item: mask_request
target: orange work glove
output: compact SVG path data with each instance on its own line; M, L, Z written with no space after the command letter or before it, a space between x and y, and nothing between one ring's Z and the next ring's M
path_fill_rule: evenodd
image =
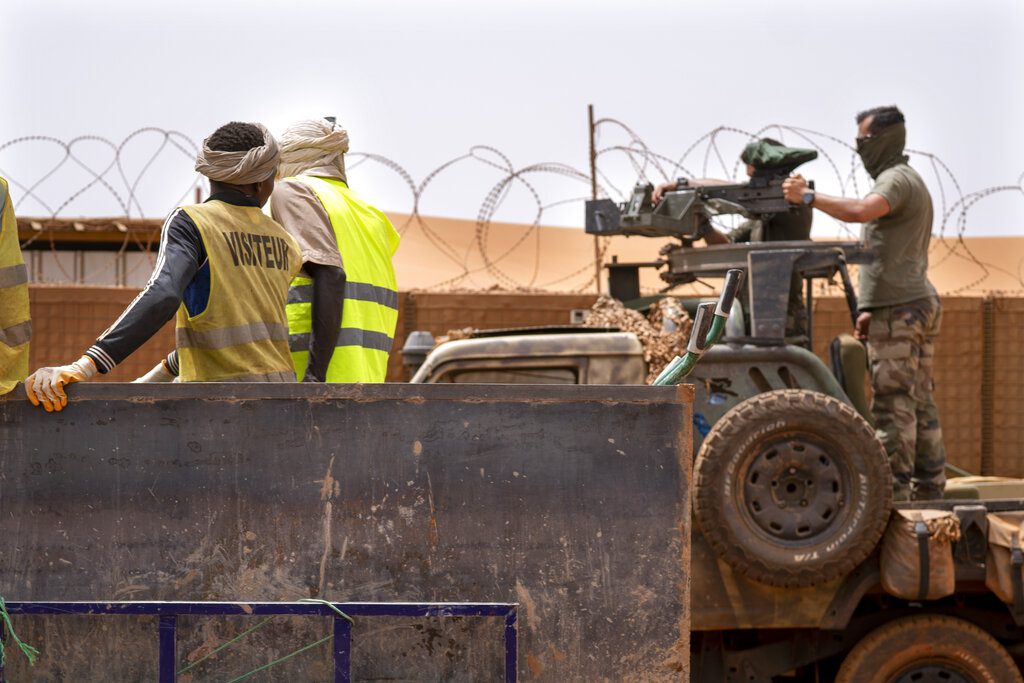
M26 393L33 406L42 403L47 412L60 411L67 405L67 396L64 390L64 386L71 383L86 380L97 374L97 369L93 361L88 356L82 356L79 360L69 365L52 367L45 367L37 370L26 379L25 386Z

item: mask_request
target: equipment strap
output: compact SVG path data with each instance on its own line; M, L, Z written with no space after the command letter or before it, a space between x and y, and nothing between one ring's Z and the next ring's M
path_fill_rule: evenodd
M1024 554L1020 548L1019 532L1012 534L1011 541L1011 578L1013 586L1014 612L1019 615L1024 614L1024 583L1022 583L1022 567L1024 567Z
M914 525L914 530L918 543L919 565L919 576L918 597L921 601L927 599L929 584L930 573L929 550L928 542L929 540L929 532L926 522L918 520Z

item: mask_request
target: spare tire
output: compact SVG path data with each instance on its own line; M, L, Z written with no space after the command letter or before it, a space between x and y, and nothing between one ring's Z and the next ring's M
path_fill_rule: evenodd
M885 529L892 505L891 472L885 450L866 421L851 407L836 399L814 391L796 389L767 392L747 399L732 408L715 424L701 446L695 465L695 514L699 528L714 550L738 572L762 583L783 587L812 586L842 577L870 555Z

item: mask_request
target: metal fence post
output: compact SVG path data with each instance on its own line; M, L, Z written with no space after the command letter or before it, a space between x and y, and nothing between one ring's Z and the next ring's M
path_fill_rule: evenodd
M335 616L333 622L333 643L335 676L334 683L349 683L351 676L351 624L346 618Z
M517 610L513 607L506 616L504 636L505 644L505 679L506 683L515 683L517 680Z
M159 620L159 683L174 683L176 679L176 615L160 615Z

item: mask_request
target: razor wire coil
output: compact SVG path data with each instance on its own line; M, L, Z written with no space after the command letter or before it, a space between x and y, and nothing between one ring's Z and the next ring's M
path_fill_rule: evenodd
M347 155L349 170L372 163L394 174L410 195L405 220L396 227L401 235L418 229L443 260L443 277L427 289L444 291L496 289L516 291L559 290L581 292L593 286L595 261L591 253L580 253L579 262L562 263L558 273L545 269L542 227L546 211L578 202L580 208L587 197L579 193L547 199L540 177L556 176L589 187L590 173L562 162L543 162L518 166L498 148L479 144L435 167L418 180L400 163L380 154L353 151ZM133 219L162 214L198 191L209 189L205 179L193 173L173 204L152 209L144 206L139 192L157 162L170 153L191 163L199 147L183 132L143 126L118 142L96 135L79 136L67 141L44 135L18 137L0 144L0 174L9 180L21 214L34 204L47 218L60 218L89 191L107 194L120 218ZM817 151L841 196L857 196L863 191L859 180L865 178L854 147L836 136L797 126L771 124L754 131L721 125L699 136L676 157L656 151L628 124L609 117L595 121L595 139L613 138L595 149L597 196L623 200L636 180L655 183L682 175L741 181L741 161L725 151L728 137L744 142L771 134L784 143L787 138ZM940 265L949 259L966 260L976 271L955 293L982 290L993 271L1009 275L1024 292L1024 263L1014 272L979 259L965 241L969 212L980 202L997 195L1024 194L1024 172L1014 185L1000 185L966 193L958 178L938 156L921 150L906 150L914 159L923 160L937 202L933 265ZM432 184L447 173L469 166L495 175L477 210L473 238L466 248L455 246L420 208ZM3 153L31 145L46 145L57 151L56 161L35 180L24 180L14 168L5 168ZM498 245L496 219L514 189L526 195L526 205L515 222L524 228L508 244ZM41 190L58 181L56 177L67 165L86 173L85 181L74 185L63 200L48 203ZM129 150L148 140L150 148L137 172L129 173L124 159ZM140 244L138 238L127 233L118 253L123 254L134 238L138 247L151 257L158 244ZM514 258L529 263L526 274L512 274L507 264ZM48 239L57 265L66 279L73 280L62 263L51 235ZM599 237L597 258L603 263L611 240ZM83 145L98 146L104 158L86 157ZM836 220L836 227L845 237L856 237L851 226ZM29 237L23 247L41 238L42 232ZM615 174L616 161L630 172ZM719 218L714 219L719 228L730 227Z

